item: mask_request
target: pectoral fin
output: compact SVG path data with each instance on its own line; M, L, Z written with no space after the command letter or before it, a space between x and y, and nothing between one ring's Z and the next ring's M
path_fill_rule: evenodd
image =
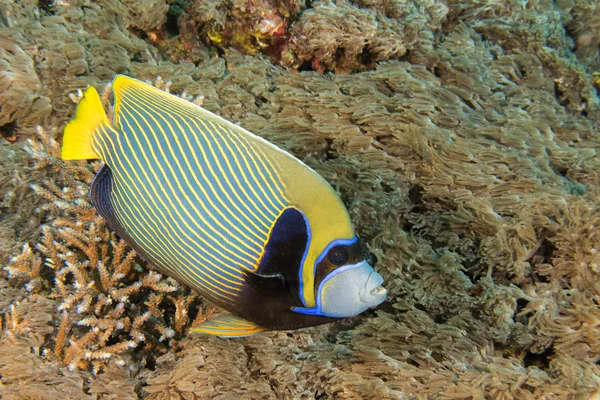
M285 294L288 290L284 280L284 277L280 274L272 274L268 275L250 272L246 272L244 276L245 281L252 287L257 291L263 293L267 294L271 296L276 296L280 294Z
M267 329L229 313L225 313L210 319L200 325L190 328L190 331L205 334L226 338L233 338L251 336L267 330Z

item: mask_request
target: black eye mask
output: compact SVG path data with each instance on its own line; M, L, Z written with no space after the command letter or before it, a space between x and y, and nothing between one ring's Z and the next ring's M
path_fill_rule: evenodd
M363 250L359 240L355 238L356 239L352 244L335 246L329 249L326 256L316 265L315 288L315 295L317 295L316 291L317 291L320 284L326 276L336 269L345 265L354 264L358 263L364 260Z
M335 246L328 251L327 257L328 261L332 264L338 267L344 265L348 261L349 257L349 253L347 249L343 246Z

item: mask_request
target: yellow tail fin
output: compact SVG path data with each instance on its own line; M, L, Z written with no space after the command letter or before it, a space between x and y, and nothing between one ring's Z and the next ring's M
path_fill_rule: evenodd
M93 150L92 143L92 138L94 133L101 124L109 122L97 91L94 87L90 86L84 91L84 95L78 104L75 118L68 123L65 128L61 153L61 157L66 160L97 159L101 157Z

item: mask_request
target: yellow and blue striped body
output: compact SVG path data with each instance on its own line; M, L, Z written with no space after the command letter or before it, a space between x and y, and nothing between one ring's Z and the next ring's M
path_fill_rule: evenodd
M98 115L98 99L87 92L76 118L65 128L63 158L101 158L106 164L92 184L92 200L98 211L115 231L132 245L138 253L159 270L198 291L220 306L267 329L288 329L330 322L330 316L318 311L317 269L326 249L337 243L357 244L346 209L331 187L317 174L294 157L247 131L197 106L130 78L118 76L113 83L115 101L113 123ZM91 133L89 138L79 137L77 131L88 129Z

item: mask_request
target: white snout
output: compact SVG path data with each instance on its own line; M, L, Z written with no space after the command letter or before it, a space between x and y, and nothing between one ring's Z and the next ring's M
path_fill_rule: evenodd
M340 318L353 316L359 314L368 309L376 306L382 303L385 299L387 295L387 290L382 285L383 279L365 260L357 264L348 265L333 271L324 279L320 286L318 303L320 303L320 308L323 315Z

